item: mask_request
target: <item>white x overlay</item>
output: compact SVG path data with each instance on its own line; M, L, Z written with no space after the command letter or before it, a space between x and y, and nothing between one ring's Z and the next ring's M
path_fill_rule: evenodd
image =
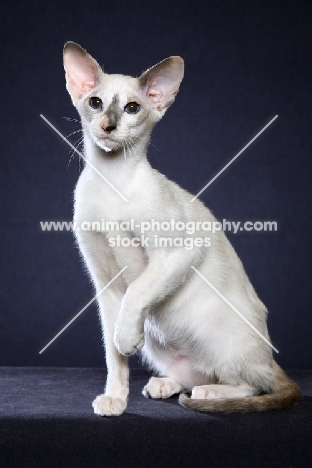
M223 296L205 277L193 266L190 267L210 286L216 294L217 293L237 314L258 334L275 352L279 353L279 352L262 334L245 318L243 314L242 314Z
M41 114L40 113L40 117L58 134L75 152L98 174L115 192L126 202L128 202L128 201L114 185L107 179L105 177L86 157L65 137L64 137L60 131L56 129L56 127L51 124L48 119Z
M231 165L245 150L246 149L259 137L273 121L277 119L278 115L276 115L270 122L263 127L261 131L256 134L249 142L249 143L242 148L229 162L223 168L223 169L218 172L216 176L215 176L198 192L196 196L193 197L190 201L191 203L202 193Z
M234 156L204 187L190 201L191 203L195 201L201 193L203 193L248 147L279 117L277 115L272 119L243 147L241 151ZM54 337L38 354L41 354L73 323L101 294L108 287L123 273L127 267L126 265L115 277L106 284L102 290L98 293L68 322L66 326L61 329ZM129 202L98 170L76 147L63 136L61 132L54 127L41 113L40 116L63 140L105 181L124 201ZM275 352L280 353L236 308L194 267L195 266L190 266L214 291L218 295L255 331Z
M68 322L66 326L61 329L54 337L39 353L40 354L41 354L59 337L76 319L94 302L110 285L124 272L126 268L129 268L126 266L121 270L103 287L80 311Z

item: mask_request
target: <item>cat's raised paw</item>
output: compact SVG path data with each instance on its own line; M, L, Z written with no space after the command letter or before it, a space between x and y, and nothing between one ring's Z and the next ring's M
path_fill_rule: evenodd
M110 396L104 395L106 394L101 394L96 397L92 404L95 414L102 416L116 416L120 415L126 410L127 402L119 398L114 398Z
M144 387L142 393L146 398L159 399L165 399L170 397L175 394L179 393L182 390L182 386L176 382L172 379L168 378L163 378L151 377L148 383Z
M119 353L125 356L130 356L136 354L144 345L145 340L144 339L144 334L140 335L134 335L133 337L131 333L126 334L128 335L123 335L120 333L115 333L114 338L115 345Z

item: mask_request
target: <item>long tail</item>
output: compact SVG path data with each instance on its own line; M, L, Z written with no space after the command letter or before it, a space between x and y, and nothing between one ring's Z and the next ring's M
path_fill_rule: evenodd
M225 413L238 413L263 412L282 409L291 407L301 401L303 397L300 389L294 381L288 377L286 373L274 362L273 367L275 373L276 379L275 387L273 392L269 394L264 394L257 396L238 399L217 399L213 400L197 399L191 399L185 394L180 394L179 399L180 405L191 410L202 412Z

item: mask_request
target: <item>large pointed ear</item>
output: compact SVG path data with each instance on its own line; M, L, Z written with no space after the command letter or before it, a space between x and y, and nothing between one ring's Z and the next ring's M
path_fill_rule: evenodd
M144 72L139 79L139 82L147 96L159 111L163 111L162 113L172 104L179 89L179 87L184 75L184 62L182 58L178 56L171 56Z
M98 84L102 71L97 62L84 49L74 42L67 42L64 47L63 57L64 59L64 67L66 74L66 86L74 104L75 105L82 96Z

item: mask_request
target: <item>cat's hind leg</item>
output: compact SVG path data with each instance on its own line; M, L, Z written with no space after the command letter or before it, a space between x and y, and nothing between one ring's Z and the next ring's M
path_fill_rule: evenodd
M151 377L148 383L144 387L142 393L146 398L159 399L165 399L171 397L172 395L180 393L184 387L171 378L163 377Z

